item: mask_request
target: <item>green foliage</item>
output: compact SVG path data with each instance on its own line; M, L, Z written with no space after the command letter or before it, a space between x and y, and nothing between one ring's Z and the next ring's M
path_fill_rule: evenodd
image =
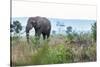
M19 33L22 29L21 23L18 21L13 21L13 24L10 25L11 29L11 32Z
M38 42L38 41L35 37L31 36L30 39L30 40L33 46L34 44L36 46Z
M10 37L14 40L18 40L20 36L20 33L22 29L21 23L20 22L16 20L15 22L14 20L12 24L10 24L10 30L11 34Z
M78 40L79 36L80 35L76 32L74 31L72 32L67 34L66 40L70 42L73 41Z
M41 48L38 48L36 52L32 57L32 64L37 64L35 65L40 64L44 63L44 60L47 54L48 50L48 46L46 42L45 41L45 45Z
M48 63L57 63L55 64L60 63L72 62L73 57L72 56L71 50L66 48L65 48L63 44L59 45L57 47L53 48L50 47L48 50L49 50L47 55Z
M92 45L91 45L88 47L87 47L85 51L86 51L86 55L88 56L88 60L92 61L96 61L96 45L94 44Z
M70 44L68 47L68 45L66 46L63 44L56 44L58 45L54 47L48 46L48 42L47 41L42 45L45 45L38 50L37 51L32 57L33 58L32 60L32 64L53 64L64 63L77 62L92 61L96 61L96 46L95 44L91 45L93 43L87 43L90 45L86 47L83 46L85 45L79 46L81 47L77 46L74 46ZM89 33L80 32L82 33L77 33L74 31L70 33L67 35L67 40L69 41L73 41L77 42L77 40L79 40L81 44L82 41L86 42L91 41L91 33L87 32Z
M91 28L94 41L96 42L96 21L92 26Z
M74 37L73 34L69 34L68 33L67 38L68 41L72 41Z
M82 32L78 33L74 31L66 35L66 41L70 43L73 42L77 42L75 43L80 44L85 43L83 44L90 43L91 45L92 41L91 32L84 32L86 33Z
M36 54L33 55L33 59L31 60L33 60L33 64L53 64L62 63L66 63L67 62L68 63L73 61L73 57L71 49L67 48L65 48L63 44L59 45L55 47L50 47L46 44L46 45L42 47L44 48L39 49Z
M16 44L16 46L17 47L13 48L13 52L14 50L16 54L12 54L15 56L18 56L14 58L16 59L14 63L14 64L21 65L25 65L29 64L30 66L30 64L34 65L47 64L51 64L66 63L77 62L96 61L96 44L93 40L93 43L90 42L91 40L91 32L85 33L84 32L78 33L74 31L70 33L69 36L68 38L68 36L66 37L66 36L62 35L58 35L50 37L50 39L54 39L51 41L52 40L47 41L49 40L41 40L41 38L38 42L35 38L35 37L32 36L30 37L31 43L29 44L23 40L21 41L16 41L18 40L13 41L13 45L15 46ZM80 40L80 42L85 41L83 42L88 42L90 43L79 45L81 46L76 46L80 43L77 43L77 41L78 40ZM64 41L65 39L65 36L67 40L69 41L67 42L72 41L76 42L76 43L72 43L68 44L65 42ZM54 43L54 44L53 46L51 42L58 42L59 40L59 43ZM57 40L55 39L54 38L54 37L58 38ZM37 47L38 45L42 45L38 47ZM17 52L21 52L22 53L17 53ZM86 45L88 46L83 46ZM16 60L19 59L21 60ZM60 38L61 36L61 40ZM26 47L25 45L26 43ZM35 46L32 46L33 45Z
M69 25L66 29L66 33L70 34L68 33L72 32L72 27L70 26Z

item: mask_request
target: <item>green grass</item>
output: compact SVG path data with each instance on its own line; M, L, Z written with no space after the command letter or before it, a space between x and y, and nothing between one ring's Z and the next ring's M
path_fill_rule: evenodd
M33 64L51 64L64 63L68 63L73 61L73 56L70 49L66 49L62 44L56 47L52 47L54 48L47 46L47 43L44 47L43 45L43 49L42 47L34 56L33 54L33 60L32 58Z
M33 65L52 64L67 63L83 62L97 61L96 60L96 44L94 41L93 43L88 41L92 40L89 35L85 34L81 34L80 36L82 37L77 36L80 38L80 41L87 40L84 42L87 42L87 44L81 43L81 45L76 41L78 40L76 35L73 35L73 39L69 39L68 40L67 36L60 36L60 35L57 37L53 36L49 38L51 39L47 40L40 39L39 41L34 40L36 39L32 37L30 38L31 40L30 44L27 43L25 39L16 39L12 40L12 48L11 46L12 52L12 62L13 66L28 65ZM71 43L73 41L76 43ZM67 38L68 44L66 41ZM88 46L83 46L86 45ZM68 37L70 38L70 36Z

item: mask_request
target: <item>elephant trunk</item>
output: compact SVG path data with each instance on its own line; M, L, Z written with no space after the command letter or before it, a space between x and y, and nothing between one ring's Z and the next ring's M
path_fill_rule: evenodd
M29 33L26 33L27 42L29 43Z
M26 28L26 35L27 41L29 44L29 30L27 26Z

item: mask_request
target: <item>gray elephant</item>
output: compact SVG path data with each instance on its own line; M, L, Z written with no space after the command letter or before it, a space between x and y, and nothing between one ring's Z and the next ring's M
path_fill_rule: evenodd
M26 31L26 35L28 43L29 41L29 32L34 26L35 32L35 36L38 37L39 40L41 33L43 35L43 39L48 38L49 38L51 29L51 25L49 20L47 18L43 17L35 16L37 17L29 17L28 22L27 20Z

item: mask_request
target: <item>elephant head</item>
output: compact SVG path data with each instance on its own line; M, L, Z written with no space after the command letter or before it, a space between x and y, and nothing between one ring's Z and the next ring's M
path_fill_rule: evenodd
M30 17L27 22L26 29L26 34L27 40L29 43L29 32L32 28L36 26L36 21L35 17Z

